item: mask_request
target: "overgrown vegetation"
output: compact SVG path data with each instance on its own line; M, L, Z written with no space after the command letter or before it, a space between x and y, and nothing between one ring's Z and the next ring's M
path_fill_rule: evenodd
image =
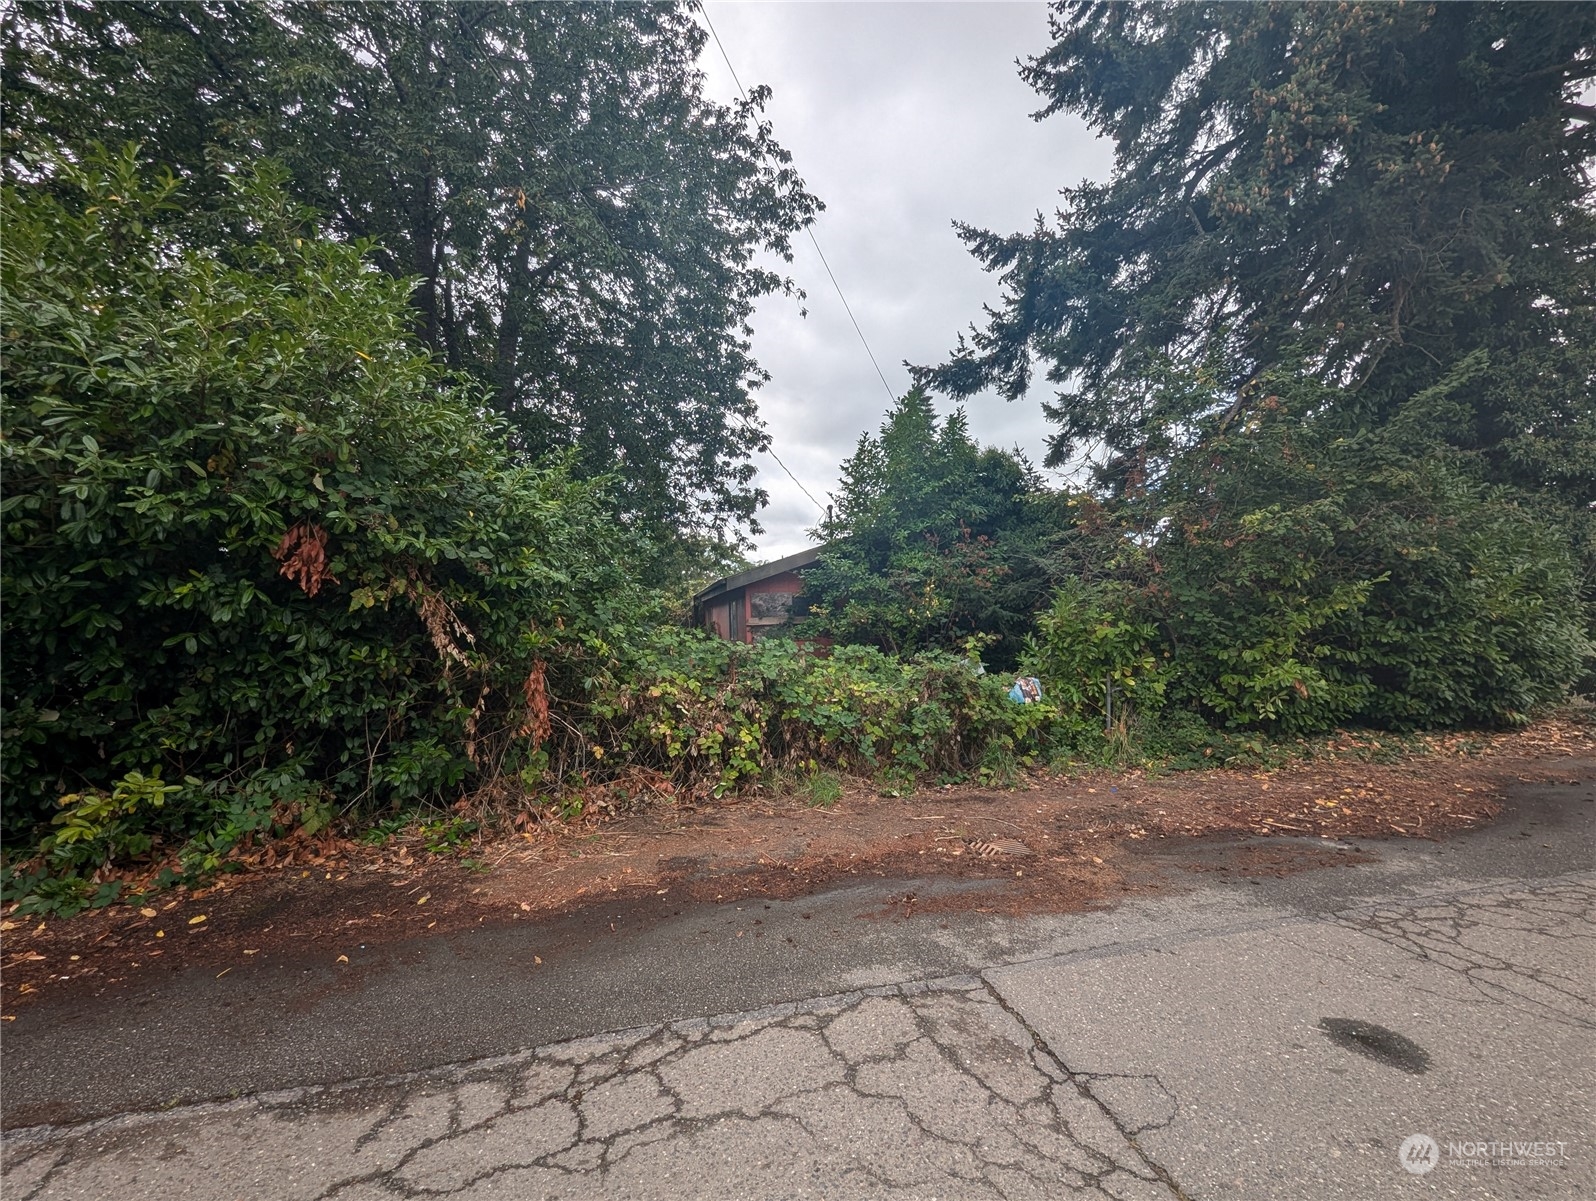
M519 461L471 388L448 384L411 339L408 286L368 267L363 249L324 238L268 175L228 176L231 203L217 213L242 233L228 253L185 246L182 194L170 178L147 184L130 152L48 164L52 188L7 186L4 199L6 557L5 828L9 841L65 823L41 848L61 867L89 867L148 848L150 836L196 836L190 852L207 865L242 839L275 826L314 829L360 805L436 797L470 784L530 721L548 645L593 639L638 598L623 567L627 545L598 484L576 482L561 461ZM140 774L165 782L164 792L136 784Z
M811 778L836 768L854 774L909 782L920 776L953 779L974 772L1003 773L1049 750L1051 708L1014 706L1004 698L1008 682L984 673L967 657L932 650L899 658L865 646L840 646L826 652L771 638L749 647L675 631L650 638L641 656L621 668L625 678L612 702L596 710L606 742L631 765L657 772L682 789L706 788L718 794L761 779L770 769L786 769Z
M1170 695L1225 723L1308 730L1342 719L1403 726L1520 720L1529 707L1565 688L1588 653L1596 559L1596 306L1595 111L1580 96L1596 75L1596 13L1537 5L1102 4L1073 0L1054 9L1054 45L1021 69L1052 112L1073 112L1115 141L1113 178L1068 189L1054 221L1009 237L965 227L971 251L1004 280L1005 302L946 363L919 376L957 398L991 386L1012 399L1028 393L1038 362L1058 389L1043 407L1058 427L1048 462L1090 467L1093 497L1122 540L1105 561L1144 597L1137 611L1159 619L1176 668Z
M718 795L761 784L832 805L848 773L892 789L972 777L1004 782L1033 762L1254 761L1344 724L1399 731L1522 723L1589 669L1596 481L1592 115L1573 93L1594 75L1592 14L1579 8L1064 4L1054 47L1025 70L1049 101L1117 138L1114 179L1070 192L1056 225L1012 238L969 232L976 254L1005 277L1006 306L857 445L825 523L803 641L731 645L675 625L690 572L732 561L761 501L746 456L761 445L744 323L756 296L790 285L753 264L817 211L757 111L710 106L691 63L703 38L685 7L395 5L370 8L275 3L224 8L19 4L7 30L3 271L3 776L4 894L41 913L114 900L125 880L198 878L263 840L423 823L428 848L458 851L484 823L533 812L566 818L637 795ZM1020 455L978 445L960 411L939 417L929 391L1026 393L1037 360L1056 384L1054 461L1088 468L1085 487L1052 490ZM448 78L467 105L407 90L419 70ZM1008 701L1014 669L1043 680L1042 704ZM146 138L145 149L95 147L100 130Z
M903 654L927 648L951 649L973 635L981 635L989 657L999 666L1012 668L1035 612L1045 601L1051 579L1043 551L1059 521L1059 505L1021 455L978 446L961 411L939 420L927 392L918 388L901 399L875 435L861 434L855 453L842 466L840 484L827 517L813 533L828 545L820 563L806 575L805 585L819 614L809 630Z

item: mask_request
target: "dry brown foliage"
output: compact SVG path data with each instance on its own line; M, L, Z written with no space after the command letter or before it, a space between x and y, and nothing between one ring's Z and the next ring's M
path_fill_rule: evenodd
M491 686L483 683L476 702L466 721L464 731L464 747L467 757L474 765L480 767L484 764L478 755L478 738L479 724L486 707L488 697L491 691Z
M546 674L546 661L537 658L533 663L523 686L527 709L526 717L517 732L519 736L531 739L534 751L551 736L551 726Z
M274 558L280 562L280 574L299 585L308 596L315 597L324 582L339 583L328 567L326 548L328 537L326 530L318 524L302 520L289 527L272 553Z
M474 636L440 594L418 581L416 591L418 613L440 658L446 666L452 663L467 664L467 657L456 638L463 639L467 646L474 646Z

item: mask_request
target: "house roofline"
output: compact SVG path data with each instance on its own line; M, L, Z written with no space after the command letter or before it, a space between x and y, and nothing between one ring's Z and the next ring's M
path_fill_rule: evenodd
M695 608L707 600L750 584L813 564L824 550L824 546L815 546L775 561L754 567L713 582L693 596L693 603Z

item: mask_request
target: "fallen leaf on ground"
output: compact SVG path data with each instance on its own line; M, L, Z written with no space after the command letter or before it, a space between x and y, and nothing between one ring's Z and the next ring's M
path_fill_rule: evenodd
M207 915L201 914L190 918L188 922L189 925L196 925L205 922L207 919Z
M348 955L341 955L337 958L336 962L341 963L349 963Z
M157 916L157 910L151 907L142 907L139 912L144 918L152 918Z
M426 894L419 898L416 903L418 905L423 905L429 900L430 894Z

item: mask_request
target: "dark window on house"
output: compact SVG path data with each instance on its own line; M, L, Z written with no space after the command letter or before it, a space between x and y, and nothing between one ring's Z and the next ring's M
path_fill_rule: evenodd
M784 592L757 592L750 595L750 604L753 619L787 619L792 612L793 594Z

